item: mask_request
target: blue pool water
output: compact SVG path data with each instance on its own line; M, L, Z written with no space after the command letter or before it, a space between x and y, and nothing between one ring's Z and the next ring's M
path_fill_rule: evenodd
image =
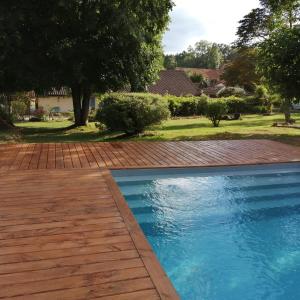
M210 169L147 170L114 171L113 174L122 192L162 265L182 299L236 300L300 299L300 164Z

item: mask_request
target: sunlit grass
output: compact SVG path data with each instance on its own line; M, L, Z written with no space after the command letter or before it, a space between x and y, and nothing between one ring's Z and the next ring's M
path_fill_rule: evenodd
M137 137L133 137L129 140L148 140L157 141L180 140L198 140L221 139L234 139L257 138L277 139L293 143L300 143L300 129L284 128L272 127L274 122L283 121L283 114L277 114L272 116L250 115L243 116L242 120L234 121L222 121L219 128L213 128L209 120L205 118L192 118L172 119L150 129L143 135ZM22 133L21 140L23 142L92 142L118 140L125 141L129 139L121 136L120 133L114 133L100 132L95 123L91 123L86 127L81 127L74 129L65 129L73 124L69 121L50 121L48 122L23 122L16 125L20 128ZM0 133L0 140L6 142L11 139L7 137L8 133ZM300 114L294 114L293 118L300 122ZM20 141L19 137L16 141Z

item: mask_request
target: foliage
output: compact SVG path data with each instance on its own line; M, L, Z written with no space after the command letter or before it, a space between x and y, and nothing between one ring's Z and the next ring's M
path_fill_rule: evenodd
M23 119L27 112L28 114L30 107L30 98L27 94L27 93L18 92L12 96L12 100L10 104L11 109L11 113L13 120L19 120Z
M240 86L252 93L255 89L256 84L259 84L261 80L261 75L256 71L258 60L258 54L257 49L253 48L244 48L238 50L235 54L234 58L231 62L226 65L222 77L226 82L230 86Z
M226 102L222 99L217 99L215 100L211 100L208 102L207 109L207 117L212 123L214 127L219 127L219 124L224 114L225 114L228 112L228 108Z
M207 41L203 40L196 43L194 47L189 47L187 50L182 52L175 55L166 55L164 64L167 69L167 66L172 66L172 68L175 66L179 67L196 68L209 68L218 69L225 62L229 60L233 52L231 46L223 44L211 43Z
M217 96L220 97L228 97L232 96L241 97L245 96L246 94L245 90L243 88L235 87L227 87L221 90L220 91Z
M25 115L28 110L28 106L23 102L19 101L12 101L11 104L12 115L14 120L19 120L23 119Z
M12 117L7 111L4 107L4 106L0 104L0 129L8 129L12 127L13 121Z
M198 83L200 88L204 88L208 86L208 79L203 76L202 74L198 73L189 72L188 75L193 83Z
M265 114L270 114L272 113L273 105L273 101L272 96L269 91L267 87L264 85L258 85L256 88L255 95L258 99L262 100L262 106L263 104L262 112Z
M177 67L177 63L174 55L165 55L164 58L164 68L168 70L172 70L176 68Z
M299 97L298 87L299 83L299 50L300 42L299 38L300 34L299 26L295 26L300 22L300 0L260 0L261 8L256 10L256 15L253 11L240 22L240 26L238 30L238 34L239 38L237 44L242 47L252 45L256 45L260 49L259 54L259 69L269 85L272 89L283 97L283 105L286 123L291 122L290 112L291 104L294 99ZM271 110L271 106L269 102L269 110Z
M179 97L167 95L168 96L164 96L164 100L168 101L168 106L172 117L197 116L199 116L207 114L206 113L208 97L207 96L195 97Z
M267 36L269 32L269 29L271 25L271 21L270 16L267 12L265 8L255 8L240 21L237 33L238 39L236 43L238 47L242 48L246 46L248 47L252 47Z
M245 98L241 98L233 96L229 97L228 96L225 100L228 108L228 113L232 114L241 113L246 113L247 111L247 103Z
M121 131L131 135L135 135L141 133L149 126L156 124L158 124L169 117L169 112L167 102L163 100L161 96L149 94L121 94L115 93L106 95L101 102L96 116L96 120L106 125L107 129L113 131Z
M244 47L253 46L258 44L268 38L276 28L292 28L294 24L298 23L300 19L300 0L260 0L261 7L254 9L241 20L237 33L238 37L237 44L240 47Z
M46 111L41 107L37 109L32 112L32 114L34 117L35 119L36 117L36 121L39 120L41 121L44 120L45 114L46 116Z
M287 123L290 123L290 111L291 103L295 100L300 99L300 92L299 88L300 80L300 75L299 71L300 67L300 30L297 28L282 28L273 32L268 39L267 39L262 43L260 53L261 60L260 61L260 67L262 72L265 76L270 86L283 97L284 101L285 114Z
M106 1L58 0L40 1L30 0L24 1L12 0L0 2L0 92L11 90L41 90L64 86L71 88L74 105L75 125L86 125L88 114L90 97L93 92L103 92L119 89L129 84L133 90L141 90L156 79L158 71L162 68L162 55L161 38L169 20L168 14L173 4L171 0L160 0L122 1L116 0Z
M205 81L205 79L203 75L201 74L194 73L190 73L188 74L190 78L193 83L201 83Z

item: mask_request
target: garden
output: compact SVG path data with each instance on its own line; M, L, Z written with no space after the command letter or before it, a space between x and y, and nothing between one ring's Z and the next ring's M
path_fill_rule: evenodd
M220 98L212 99L205 96L177 97L169 95L163 96L144 93L112 93L99 96L99 109L90 112L88 126L72 127L73 122L72 114L50 114L40 110L28 121L24 121L24 116L26 112L25 106L19 104L23 101L18 101L18 109L14 108L12 118L16 125L14 129L0 132L0 142L71 142L145 140L159 141L178 140L234 139L257 138L264 138L280 140L292 143L297 143L297 139L300 135L300 129L274 127L273 125L283 120L279 98L268 94L264 88L260 86L253 95L249 96L239 93L239 89L224 90ZM296 122L300 120L300 113L294 113L293 118Z

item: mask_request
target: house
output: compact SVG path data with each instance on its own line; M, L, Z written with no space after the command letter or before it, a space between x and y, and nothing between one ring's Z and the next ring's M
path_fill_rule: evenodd
M194 74L201 75L208 80L208 82L209 86L213 86L220 83L224 83L224 82L221 78L224 71L223 69L211 69L193 68L176 68L176 70L180 70L185 72L188 74Z
M38 108L43 108L45 111L50 112L50 111L60 113L69 112L73 111L73 102L70 89L66 87L61 87L63 88L57 89L53 88L50 90L40 94L36 94L34 95L35 103L35 107ZM96 106L96 100L95 96L92 96L90 102L90 108L95 110Z
M159 75L159 80L155 84L148 87L148 91L151 93L163 95L168 94L176 96L197 95L201 94L201 91L199 91L198 87L193 84L193 83L187 75L183 70L162 70Z

